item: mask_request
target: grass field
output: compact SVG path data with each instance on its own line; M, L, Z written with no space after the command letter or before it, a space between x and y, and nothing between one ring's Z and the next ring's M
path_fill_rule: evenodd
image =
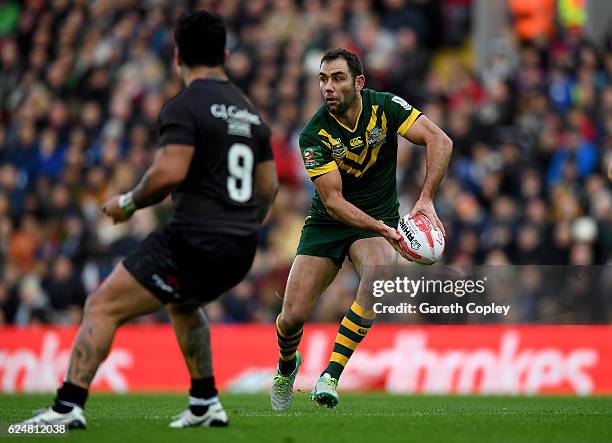
M84 431L71 431L62 441L104 442L109 440L142 443L167 441L194 442L254 443L343 442L413 442L417 443L428 442L521 442L572 442L612 442L612 397L581 398L569 397L448 397L393 396L384 394L344 394L338 407L332 410L321 408L308 400L305 394L298 394L290 413L276 413L271 411L267 395L223 395L222 400L230 418L230 427L225 429L194 429L172 430L167 428L170 418L184 409L186 402L185 395L115 395L93 394L88 401L87 408L88 429ZM51 396L35 395L1 395L0 400L0 423L11 423L28 417L32 410L50 404ZM21 437L16 441L41 440L50 437L29 438ZM0 438L5 441L16 437Z

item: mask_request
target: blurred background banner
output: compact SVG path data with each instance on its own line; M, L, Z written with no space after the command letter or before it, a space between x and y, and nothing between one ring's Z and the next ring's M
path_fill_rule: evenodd
M612 394L612 326L423 326L376 325L355 353L343 375L343 391L383 390L391 393L464 394L546 394L595 395ZM169 325L152 326L127 326L119 330L111 352L93 382L92 390L123 392L148 391L185 391L189 380L173 331ZM53 392L65 373L70 344L76 332L74 327L47 327L7 328L0 329L0 392ZM276 369L277 350L273 325L215 325L212 329L215 376L222 390L233 392L266 392ZM299 390L309 392L327 362L337 329L336 325L307 326L301 350L305 359L295 386Z

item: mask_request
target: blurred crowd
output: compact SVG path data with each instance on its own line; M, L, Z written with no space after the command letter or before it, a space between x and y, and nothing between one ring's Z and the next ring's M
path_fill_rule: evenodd
M189 1L31 0L24 2L0 1L0 324L78 323L84 300L127 252L168 218L172 202L138 211L129 223L115 226L101 214L100 205L110 196L131 189L148 166L156 147L156 119L163 103L182 89L173 64L173 24L180 13L188 7L207 7L225 15L229 30L227 72L261 111L272 129L272 140L282 187L272 212L260 234L260 248L249 278L206 309L213 322L271 321L276 317L313 188L305 173L297 145L299 131L321 104L317 74L321 55L327 48L344 47L359 54L365 67L367 87L401 95L449 133L455 144L450 169L436 199L436 208L447 229L446 265L491 264L603 265L610 262L612 247L612 191L605 172L612 157L612 51L585 41L579 28L523 40L510 30L490 43L484 70L475 71L470 46L470 0L257 0ZM398 159L398 183L402 213L407 213L418 194L424 175L425 149L400 140ZM358 281L348 261L317 305L314 320L337 321L353 301ZM547 321L536 309L523 310L513 321ZM165 321L163 312L138 321ZM584 314L573 321L601 321Z

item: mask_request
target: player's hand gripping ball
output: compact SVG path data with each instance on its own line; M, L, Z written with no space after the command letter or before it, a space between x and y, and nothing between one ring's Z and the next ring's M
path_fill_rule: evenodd
M438 261L443 255L445 248L445 240L444 236L431 222L425 215L418 213L410 219L407 215L400 219L398 230L403 239L400 242L404 258L419 264L430 265Z

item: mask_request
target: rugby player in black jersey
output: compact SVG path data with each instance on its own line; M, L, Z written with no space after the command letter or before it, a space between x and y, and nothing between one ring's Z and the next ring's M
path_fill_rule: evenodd
M128 221L136 210L159 203L172 193L173 213L168 225L150 235L122 262L87 300L82 321L73 345L64 384L58 389L54 404L23 423L66 424L74 429L87 426L83 411L89 387L100 364L109 352L116 329L134 317L156 311L166 306L192 380L188 408L169 426L177 428L193 426L227 426L228 418L218 398L212 370L209 325L201 306L239 283L250 269L256 249L256 233L279 187L269 140L270 131L249 101L227 77L224 70L226 37L225 24L220 16L204 11L183 13L175 27L176 63L179 75L185 86L183 91L164 105L159 116L159 149L152 165L132 191L112 198L104 204L102 211L116 223Z

